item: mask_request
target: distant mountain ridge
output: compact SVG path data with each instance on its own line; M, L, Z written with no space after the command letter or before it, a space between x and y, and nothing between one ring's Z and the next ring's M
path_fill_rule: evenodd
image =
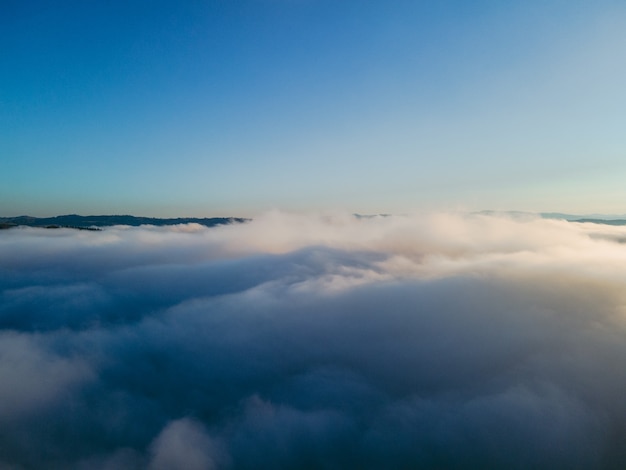
M626 225L626 214L615 215L605 214L594 214L580 215L551 212L547 212L537 213L521 211L505 211L483 210L484 211L475 212L475 214L487 215L502 215L514 217L534 217L538 216L545 219L550 219L565 220L569 222L589 223L619 226Z
M118 225L137 226L143 225L166 226L194 223L208 227L248 222L249 218L225 217L199 218L188 217L166 218L143 217L128 215L97 215L83 216L74 214L49 217L34 217L25 215L14 217L0 217L0 230L20 226L25 226L47 228L72 228L82 230L98 230L102 227ZM526 216L539 216L543 218L566 220L570 222L582 222L620 226L626 225L626 216L617 216L594 214L586 216L557 213L535 213L516 211L494 211L484 210L475 214L491 215L502 214L519 217ZM353 214L358 219L376 217L372 215ZM390 214L379 214L384 218Z
M576 215L556 213L543 213L540 215L544 218L557 219L563 219L570 222L589 223L619 226L626 225L626 215L620 215L597 214L581 215Z
M8 228L21 225L34 227L55 228L66 227L80 229L91 229L116 225L120 225L137 226L144 225L167 226L172 225L194 223L210 227L229 224L246 222L251 219L228 217L198 218L185 217L187 218L164 218L142 217L127 215L106 215L84 216L73 214L50 217L34 217L28 216L6 217L0 217L0 228Z
M626 222L626 214L592 214L578 215L559 213L542 213L540 214L543 218L558 219L564 219L570 221L582 222L603 223L614 225L624 225L618 222Z

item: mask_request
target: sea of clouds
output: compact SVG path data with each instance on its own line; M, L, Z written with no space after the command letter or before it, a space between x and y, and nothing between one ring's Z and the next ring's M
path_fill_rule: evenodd
M304 215L271 212L247 223L209 228L193 224L168 227L111 227L99 232L24 227L0 231L0 469L156 469L525 468L626 468L626 228L525 217L439 213L400 216Z

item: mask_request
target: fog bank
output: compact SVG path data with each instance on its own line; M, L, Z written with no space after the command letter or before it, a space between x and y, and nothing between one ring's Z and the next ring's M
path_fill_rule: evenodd
M271 212L248 223L210 228L192 224L168 227L110 227L100 232L22 228L0 231L0 468L163 469L352 468L623 468L626 463L626 372L622 366L626 358L626 228L523 217L443 213L363 218L347 215L301 215Z

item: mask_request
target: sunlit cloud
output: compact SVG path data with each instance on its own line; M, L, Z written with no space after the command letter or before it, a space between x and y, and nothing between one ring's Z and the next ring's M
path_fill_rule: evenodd
M342 214L307 215L270 212L246 223L210 228L193 225L166 227L109 227L100 232L23 228L0 231L0 403L0 466L11 468L302 468L620 468L625 461L626 373L618 366L626 360L626 228L522 216L434 213L365 217Z

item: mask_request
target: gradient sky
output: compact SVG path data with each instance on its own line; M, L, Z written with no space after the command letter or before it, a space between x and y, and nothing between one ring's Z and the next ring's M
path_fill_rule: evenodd
M252 216L267 209L395 212L426 208L548 210L575 212L626 212L626 4L622 1L377 1L357 0L55 1L2 0L0 10L0 215L35 215L115 213L162 216Z

